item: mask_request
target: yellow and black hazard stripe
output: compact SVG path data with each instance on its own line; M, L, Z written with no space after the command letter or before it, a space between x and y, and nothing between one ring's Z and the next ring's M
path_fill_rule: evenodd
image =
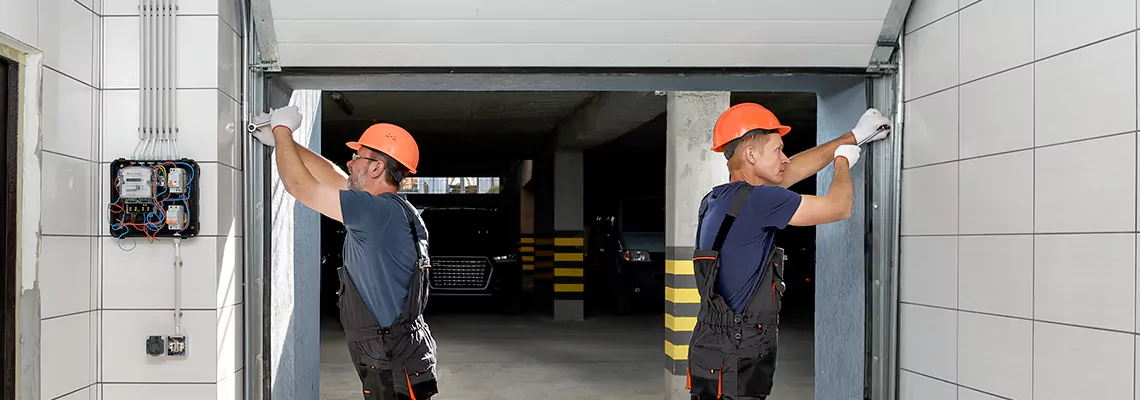
M554 263L554 298L558 300L584 300L584 244L583 231L557 231L553 240L554 249L553 259Z
M687 370L687 362L690 339L700 308L700 297L696 284L692 259L694 251L693 247L681 247L667 246L666 251L665 300L665 352L666 369L675 375L685 375Z
M549 285L549 282L553 280L554 254L554 239L550 233L545 233L536 235L534 249L535 249L534 258L534 272L535 280L543 282Z
M520 258L523 291L531 291L533 288L533 284L535 265L535 238L533 234L521 234L518 246L518 250Z

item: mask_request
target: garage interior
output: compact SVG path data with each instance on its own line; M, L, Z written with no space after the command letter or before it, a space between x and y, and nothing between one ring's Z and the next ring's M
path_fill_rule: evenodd
M601 398L617 393L632 399L660 399L665 395L661 381L661 331L665 307L666 151L667 116L664 96L650 92L544 91L448 92L444 91L324 91L321 95L321 154L342 166L352 153L343 143L354 139L372 123L390 122L410 130L420 146L421 162L416 178L405 181L405 195L420 209L432 238L433 286L425 317L437 340L441 398L518 398L546 391L548 398ZM814 296L815 228L787 227L775 240L788 251L788 288L783 309L776 392L789 398L811 398L814 393ZM553 272L542 265L541 250L535 253L534 238L550 228L554 215L552 154L570 149L581 154L581 224L584 238L581 318L556 318ZM344 226L321 216L321 265L320 394L322 399L359 399L360 382L350 360L337 316L336 293ZM733 92L730 103L755 102L770 108L793 132L783 139L789 157L816 144L817 94L791 92ZM472 256L493 267L474 275L471 269L450 271L445 256ZM592 119L590 129L603 134L566 138L566 125L580 124L584 117ZM597 103L617 98L630 102L631 108L611 115L598 112ZM648 262L618 262L617 237L622 249L648 252ZM816 194L815 176L790 187L799 194ZM473 227L459 222L479 221L485 226Z

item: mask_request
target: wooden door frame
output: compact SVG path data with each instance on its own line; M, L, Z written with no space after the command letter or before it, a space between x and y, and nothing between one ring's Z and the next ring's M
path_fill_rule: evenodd
M19 81L20 65L17 61L0 56L0 73L6 74L4 84L0 89L0 96L4 97L5 102L0 102L0 113L4 114L0 128L3 134L2 153L5 158L3 179L5 194L2 213L4 249L3 256L3 269L0 273L0 281L3 285L0 295L0 303L3 307L1 320L3 325L0 329L4 347L0 351L0 369L3 373L1 385L4 400L15 400L17 385L16 379L18 335L16 321L18 317L16 306L19 285L17 281L17 215L16 211L17 201L18 143L17 136L19 120Z

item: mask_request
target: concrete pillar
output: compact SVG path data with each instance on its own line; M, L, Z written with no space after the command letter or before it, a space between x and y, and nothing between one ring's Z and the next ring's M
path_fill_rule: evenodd
M701 199L713 186L727 182L729 177L724 156L708 149L712 146L712 131L718 116L730 106L730 92L670 92L667 98L666 222L665 356L666 399L690 399L685 387L688 345L699 309L699 295L696 289L692 259L695 244L698 210Z
M531 297L532 301L528 306L529 309L552 313L553 275L553 241L554 219L553 166L553 154L550 154L535 160L532 180L534 199L534 234L535 238L534 267L534 292Z
M519 218L520 224L519 228L520 236L518 247L522 269L521 274L521 289L524 294L533 293L534 287L535 253L534 198L532 190L529 186L533 173L533 160L525 160L521 163L518 174L520 183L519 198Z
M581 150L557 150L554 157L554 258L554 320L571 320L578 321L584 319L584 267L583 260L584 242L583 235L584 179L583 154Z

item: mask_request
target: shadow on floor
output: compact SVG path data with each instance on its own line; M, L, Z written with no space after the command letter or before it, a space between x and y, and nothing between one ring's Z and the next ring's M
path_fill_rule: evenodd
M431 313L426 317L438 342L438 371L441 393L432 399L478 400L483 399L606 399L659 400L664 398L663 316L659 313L630 316L597 316L581 322L555 322L549 316L533 315L513 316L444 311ZM814 390L812 318L790 316L781 322L780 348L773 399L812 399ZM361 399L359 381L351 364L341 328L334 316L322 317L320 399L338 400Z

